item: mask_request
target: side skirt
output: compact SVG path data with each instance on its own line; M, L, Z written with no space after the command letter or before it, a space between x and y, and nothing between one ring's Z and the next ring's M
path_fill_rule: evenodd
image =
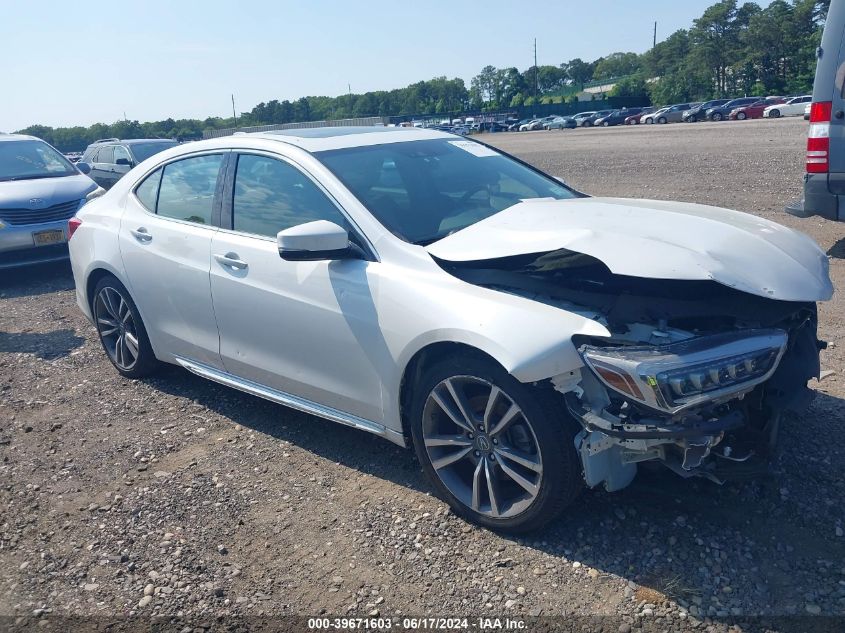
M403 434L375 422L323 405L241 378L227 372L176 355L175 359L178 364L192 373L202 377L224 385L300 411L326 419L380 436L402 447L407 447Z

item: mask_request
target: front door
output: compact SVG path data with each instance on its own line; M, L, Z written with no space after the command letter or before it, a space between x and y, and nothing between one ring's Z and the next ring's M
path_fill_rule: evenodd
M133 166L133 161L129 151L124 147L117 144L114 148L114 161L112 178L113 180L112 185L122 178Z
M140 311L155 351L162 357L179 356L221 368L218 333L212 305L209 278L210 257L212 240L218 229L213 221L218 178L224 161L225 154L209 154L174 161L153 172L129 195L121 222L119 241L122 257L130 285L129 289Z
M275 237L278 231L314 220L328 220L352 230L351 223L322 189L294 164L266 155L243 154L238 157L230 213L231 230L219 230L212 240L211 290L220 336L221 357L227 371L239 377L376 422L382 421L380 368L390 359L375 313L379 263L357 259L301 262L286 261L279 257Z

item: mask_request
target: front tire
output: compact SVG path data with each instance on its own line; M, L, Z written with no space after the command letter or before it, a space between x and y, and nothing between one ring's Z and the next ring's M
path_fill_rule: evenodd
M711 118L712 121L720 121L724 118L722 114L717 112L712 115Z
M772 118L778 118L781 116L781 112L777 109L773 109L775 110L770 111L769 116Z
M438 493L459 516L489 528L511 532L527 532L541 528L575 500L583 487L580 461L574 446L574 437L580 428L567 412L556 392L543 390L519 382L496 363L479 356L464 356L445 359L429 367L424 373L413 396L409 416L415 450L424 471Z
M738 114L737 112L736 118L739 120L744 120L748 117L747 116L744 112L739 112Z
M92 312L100 341L110 361L120 374L129 378L140 378L151 374L160 366L151 347L147 333L137 308L125 286L115 276L107 275L98 282L94 290L92 302Z
M667 123L667 119L664 117L660 117L657 121L658 124L665 124Z

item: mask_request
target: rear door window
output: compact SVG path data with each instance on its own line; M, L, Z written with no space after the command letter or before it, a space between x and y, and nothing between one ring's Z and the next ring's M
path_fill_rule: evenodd
M167 164L163 169L159 190L156 211L160 216L206 225L212 225L213 204L220 170L223 160L223 154L214 154L189 158Z
M99 149L96 161L94 162L110 164L114 163L114 151L113 146L108 146Z

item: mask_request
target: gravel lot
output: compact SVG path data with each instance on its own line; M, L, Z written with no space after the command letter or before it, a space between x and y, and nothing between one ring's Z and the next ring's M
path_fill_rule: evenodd
M834 345L822 355L823 369L834 372L815 385L819 394L807 415L789 420L783 431L783 452L767 479L722 487L706 482L684 481L667 471L642 472L632 487L618 493L591 492L553 527L523 540L509 538L463 523L432 495L412 454L379 439L212 384L174 367L139 383L122 379L110 366L91 328L75 306L68 265L0 273L0 615L13 616L22 628L48 615L173 615L191 618L225 615L410 615L611 616L596 620L569 620L592 630L724 630L733 625L747 631L768 625L759 615L802 616L767 623L773 630L808 630L829 621L812 615L845 615L845 452L843 448L843 295L821 307L820 336ZM487 135L484 139L594 194L684 200L737 208L811 233L830 254L834 285L845 284L845 225L784 215L783 203L799 197L806 123L795 119Z

